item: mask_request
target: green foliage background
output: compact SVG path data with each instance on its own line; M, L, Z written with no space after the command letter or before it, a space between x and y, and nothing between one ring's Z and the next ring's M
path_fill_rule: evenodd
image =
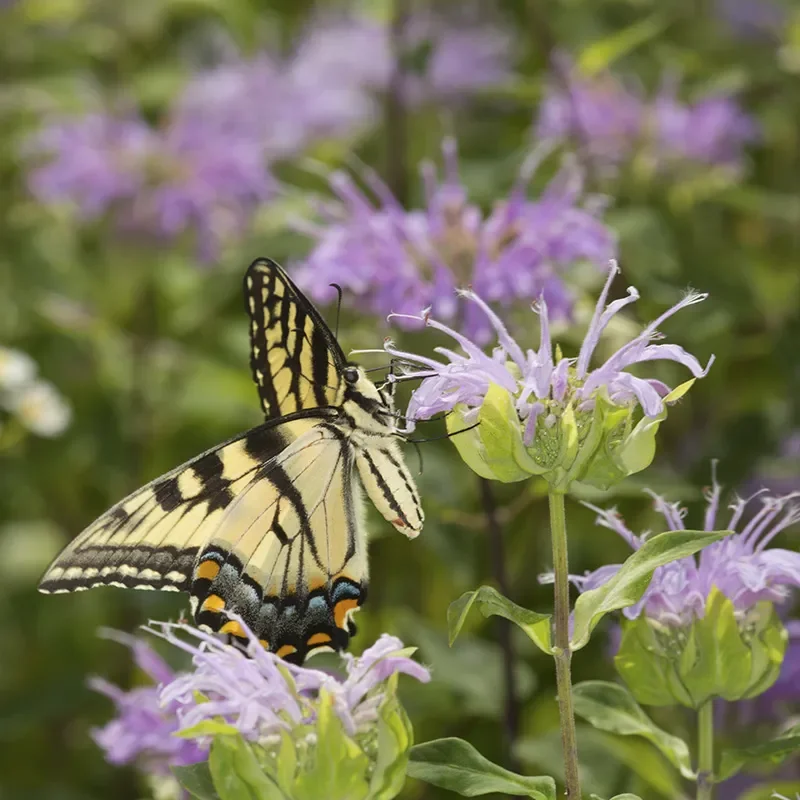
M34 591L38 576L61 545L115 501L151 478L260 419L247 365L247 331L239 293L242 270L258 254L284 261L302 256L309 243L284 227L297 197L266 207L251 235L224 252L213 269L197 268L190 245L120 247L108 230L83 227L36 204L26 192L21 154L49 97L65 108L77 107L80 83L90 77L100 93L127 92L155 119L190 75L183 53L209 29L224 28L247 52L267 34L283 42L300 29L313 4L276 0L23 0L0 12L0 343L26 350L74 407L73 424L58 440L0 434L0 799L5 800L133 800L147 794L133 771L107 766L88 731L109 719L109 701L86 688L86 676L99 673L124 686L138 680L123 649L96 636L100 625L132 630L149 618L176 617L185 599L108 589L45 598ZM712 3L644 0L543 0L535 5L509 0L494 5L515 34L518 73L506 86L454 110L425 108L411 116L407 166L438 154L441 135L451 131L459 137L464 178L476 200L487 207L509 189L530 140L530 125L547 76L543 18L556 45L630 74L654 91L666 70L681 73L688 94L733 87L764 130L761 142L750 150L746 181L729 184L709 172L684 180L627 181L600 187L614 196L609 218L620 236L624 281L641 289L635 321L648 321L677 299L688 284L712 296L666 332L703 361L713 352L718 362L663 425L656 465L595 502L618 505L635 531L658 526L645 485L687 502L699 524L701 487L709 483L709 459L720 458L719 477L729 488L776 475L798 477L797 465L776 458L789 433L800 427L800 84L796 70L800 17L776 41L736 39L715 15ZM402 687L417 741L448 735L465 737L497 763L509 763L501 745L502 665L495 624L474 618L453 649L447 647L445 610L460 593L492 580L486 521L476 481L445 441L425 446L421 483L428 521L423 535L411 544L372 516L370 602L359 618L358 651L383 631L398 633L435 671L431 685ZM545 487L532 483L493 487L507 549L511 599L547 611L550 591L536 580L550 566ZM651 745L580 729L586 787L604 797L628 790L649 798L678 798L681 779ZM551 664L523 638L515 639L523 731L516 758L530 774L558 772L560 759ZM612 533L594 526L592 512L570 501L571 566L574 573L624 558L627 549ZM382 323L345 312L340 330L344 349L379 346L385 331ZM576 680L613 677L606 637L599 635L575 659ZM352 145L366 162L387 173L387 135L382 125ZM326 141L312 155L338 166L350 144ZM691 739L693 721L687 715L659 713L660 723ZM438 791L410 780L407 798L437 798ZM301 188L311 179L288 165L280 175ZM521 333L531 316L515 319L521 337L535 344L535 332ZM724 736L749 742L754 732L728 729ZM681 376L660 365L654 370L669 380ZM796 530L781 540L798 546ZM377 1L368 13L388 13Z

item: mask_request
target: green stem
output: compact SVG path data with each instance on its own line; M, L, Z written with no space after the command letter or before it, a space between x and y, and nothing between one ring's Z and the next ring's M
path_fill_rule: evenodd
M550 492L549 497L550 521L554 574L555 621L554 647L560 722L562 742L567 800L581 800L581 793L578 768L578 759L571 679L571 652L569 638L569 619L570 615L567 540L564 493Z
M713 704L710 699L698 710L698 760L696 800L713 800L714 742L714 727Z

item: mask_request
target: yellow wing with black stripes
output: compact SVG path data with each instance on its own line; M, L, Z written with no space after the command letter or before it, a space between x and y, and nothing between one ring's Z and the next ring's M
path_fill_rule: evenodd
M245 301L251 324L251 367L267 422L212 449L131 494L95 521L58 556L39 584L43 592L69 592L104 585L189 592L196 621L205 628L241 638L243 631L225 612L236 612L269 649L300 664L310 651L322 648L343 649L354 631L351 615L366 599L367 565L361 493L363 488L386 519L411 538L418 535L423 519L419 498L396 443L392 402L354 365L348 364L333 334L318 313L276 263L260 258L249 267L244 282Z
M351 632L350 615L364 601L366 569L365 538L360 521L361 500L353 450L336 426L318 418L271 421L204 454L138 490L112 508L72 542L49 569L39 585L43 592L65 592L105 585L190 592L196 621L211 630L241 636L242 630L222 612L230 610L239 614L269 649L300 663L311 649L322 647L345 648Z
M343 396L342 372L346 365L346 359L338 343L319 313L294 284L281 267L269 259L258 259L251 264L243 280L246 308L251 320L251 368L265 416L274 418L305 409L341 405Z

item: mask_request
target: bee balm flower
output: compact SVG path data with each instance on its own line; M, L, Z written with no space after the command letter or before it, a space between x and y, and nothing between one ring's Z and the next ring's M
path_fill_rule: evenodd
M485 317L497 337L497 345L489 355L467 337L432 318L428 312L413 318L453 338L462 352L443 347L435 348L442 360L404 352L388 341L383 348L405 365L405 377L423 379L410 400L406 414L412 431L414 422L445 411L450 432L474 428L451 438L466 462L483 477L509 482L541 474L556 491L565 491L574 480L605 488L649 465L654 455L656 430L667 414L667 405L685 394L692 380L672 390L659 380L636 377L626 370L634 365L655 360L672 360L686 367L696 379L705 375L713 360L713 355L705 367L678 345L660 343L659 325L680 310L704 300L707 295L690 292L602 364L592 369L590 362L602 334L615 314L640 297L632 286L624 298L606 303L610 287L619 268L611 261L607 279L577 358L564 358L551 342L548 304L543 297L534 310L539 313L541 330L539 350L524 350L508 333L501 319L473 291L461 291L461 296Z

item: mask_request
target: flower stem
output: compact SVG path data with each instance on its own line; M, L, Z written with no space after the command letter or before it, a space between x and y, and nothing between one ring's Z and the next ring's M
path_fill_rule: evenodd
M696 800L713 800L714 740L714 729L713 702L709 700L698 710L698 760Z
M504 729L507 755L506 764L510 770L519 771L519 766L514 755L514 749L519 731L519 708L514 665L515 658L511 634L511 622L499 616L496 621L498 641L502 652L503 662L504 694ZM490 482L480 477L479 481L481 497L488 528L493 577L501 594L507 597L509 592L503 532L498 518L496 505Z
M570 611L569 594L567 540L564 493L549 492L550 522L554 572L555 627L554 655L556 666L557 690L565 774L566 796L568 800L581 800L578 766L578 757L571 680L571 653L569 639L569 617Z

